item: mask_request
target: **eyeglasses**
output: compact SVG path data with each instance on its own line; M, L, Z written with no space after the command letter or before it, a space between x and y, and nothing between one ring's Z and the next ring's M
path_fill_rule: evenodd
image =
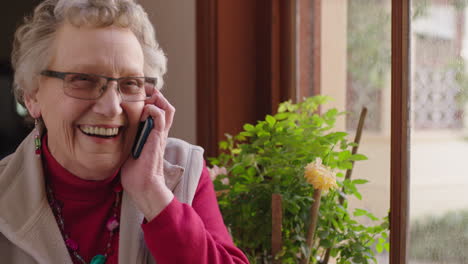
M87 100L94 100L100 98L106 89L109 81L117 81L117 89L123 101L128 101L132 102L145 100L151 96L156 88L157 79L149 77L127 77L115 78L92 74L69 72L61 72L48 70L44 70L40 74L49 77L57 78L63 80L64 94L73 98Z

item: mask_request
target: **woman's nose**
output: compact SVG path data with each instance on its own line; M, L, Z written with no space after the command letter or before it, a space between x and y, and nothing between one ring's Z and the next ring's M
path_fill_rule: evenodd
M100 98L97 99L94 105L93 110L97 113L103 115L107 117L113 117L118 115L122 113L122 106L121 108L122 99L119 91L116 82L111 81L107 83L108 84Z

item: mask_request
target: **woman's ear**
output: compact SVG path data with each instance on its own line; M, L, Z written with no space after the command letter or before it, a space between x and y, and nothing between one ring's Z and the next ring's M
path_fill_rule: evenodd
M37 99L37 92L34 92L30 94L24 94L24 100L26 107L28 110L30 115L35 119L41 117L41 112L40 105Z

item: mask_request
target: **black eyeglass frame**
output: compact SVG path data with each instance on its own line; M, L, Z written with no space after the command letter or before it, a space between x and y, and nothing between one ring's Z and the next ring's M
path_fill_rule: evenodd
M44 76L61 79L61 80L65 81L66 76L70 74L77 74L91 76L99 77L105 79L106 83L100 88L101 92L98 97L90 99L71 96L65 92L65 94L70 97L82 100L96 100L100 98L104 93L108 86L109 81L117 81L117 89L123 101L135 102L139 101L143 101L150 97L147 97L142 100L124 100L124 95L121 93L119 81L124 79L135 78L144 79L145 84L147 82L154 84L154 89L157 89L157 78L153 77L131 76L121 77L117 78L111 77L95 74L82 73L74 72L62 72L50 70L43 70L40 74Z

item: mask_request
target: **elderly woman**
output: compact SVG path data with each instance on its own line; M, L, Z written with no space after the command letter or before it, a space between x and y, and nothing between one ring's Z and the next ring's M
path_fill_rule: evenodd
M175 110L159 91L163 84L162 77L166 68L166 58L156 42L152 26L141 6L129 0L46 0L36 8L33 15L16 31L12 61L15 70L14 87L17 100L26 106L30 115L36 122L35 129L22 143L15 152L0 162L0 262L9 264L52 263L122 263L126 264L145 263L248 263L247 259L241 251L235 247L225 227L217 205L215 193L202 157L202 148L168 137ZM155 121L139 158L135 159L130 155L139 124L150 117Z

